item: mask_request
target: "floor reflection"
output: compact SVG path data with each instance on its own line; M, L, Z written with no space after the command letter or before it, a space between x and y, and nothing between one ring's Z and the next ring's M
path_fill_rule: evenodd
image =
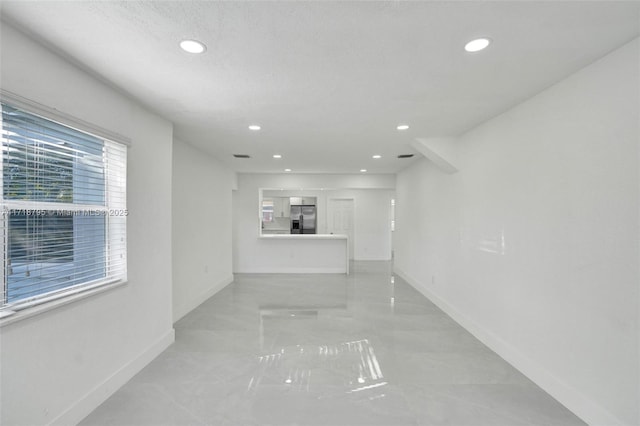
M267 353L256 357L255 373L249 378L247 390L251 392L257 392L260 386L284 385L294 391L303 392L317 391L320 387L332 389L331 395L319 395L321 399L339 393L352 393L377 390L377 396L382 395L381 388L387 384L373 346L368 338L335 342L325 341L320 344L298 344L275 347L272 353ZM265 337L287 332L295 336L303 335L312 336L315 329L323 327L322 321L332 318L350 318L347 300L341 304L333 304L322 309L298 307L292 309L273 306L260 310L260 333L261 347L264 348ZM313 327L305 321L314 321ZM371 392L366 396L371 397Z
M249 380L248 391L256 390L261 385L284 384L298 391L308 391L315 385L341 387L348 393L378 388L386 384L382 370L373 347L367 339L315 346L305 346L299 345L281 348L278 352L257 357L257 365L256 372Z

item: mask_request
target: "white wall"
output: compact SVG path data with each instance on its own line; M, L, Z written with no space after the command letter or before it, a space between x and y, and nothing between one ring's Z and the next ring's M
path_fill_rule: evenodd
M128 284L1 328L1 403L0 424L7 425L73 424L79 421L173 341L171 295L171 211L172 125L136 104L17 32L3 22L1 26L1 85L4 89L131 138L128 167Z
M398 175L397 192L395 266L398 273L427 294L455 318L586 421L595 425L640 425L639 358L639 170L639 46L638 39L520 105L465 134L456 142L454 162L461 170L453 175L444 174L425 159Z
M172 214L173 228L173 317L175 322L233 280L232 267L232 233L230 224L232 223L232 189L235 177L233 173L218 161L200 150L186 143L174 139L173 150L173 186L172 190L173 204Z
M331 191L325 194L326 199L335 198L354 199L354 260L391 260L391 200L395 195L395 190L379 189L346 189L342 190ZM328 212L325 209L325 217Z
M259 188L277 189L282 188L314 188L315 190L298 190L297 195L316 196L317 200L318 219L317 228L319 233L327 233L326 213L327 197L354 198L354 259L359 260L389 260L391 255L390 220L390 200L394 197L395 175L348 175L280 174L238 174L238 190L234 192L233 201L234 234L233 239L235 272L253 272L264 271L278 261L271 256L275 253L270 249L272 241L259 239Z

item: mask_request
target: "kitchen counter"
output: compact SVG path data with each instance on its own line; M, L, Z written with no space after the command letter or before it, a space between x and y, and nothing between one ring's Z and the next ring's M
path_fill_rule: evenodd
M294 239L331 240L341 240L348 239L348 235L338 234L285 234L287 235L279 234L263 234L258 238L273 239Z
M256 259L252 273L349 273L349 240L347 235L337 234L263 234L258 237L260 246L265 246L266 250L262 250L263 255Z
M262 230L262 235L266 235L283 234L287 235L291 233L289 228L265 228L263 229Z
M262 222L262 234L289 234L291 225L289 217L274 217L272 221L268 222Z

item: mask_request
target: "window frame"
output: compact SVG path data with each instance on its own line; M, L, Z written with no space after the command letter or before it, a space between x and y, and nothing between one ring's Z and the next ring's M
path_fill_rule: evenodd
M104 205L97 205L21 200L4 199L4 193L0 193L3 208L2 215L4 235L0 235L3 239L3 243L0 247L0 259L2 263L3 287L0 291L0 327L14 322L90 296L123 285L127 283L127 233L126 216L122 225L123 235L123 277L107 276L101 279L88 280L72 286L7 303L7 250L9 242L8 237L8 213L10 209L41 209L77 211L90 209L108 214L111 206L108 199L114 193L106 189ZM121 145L124 151L124 160L123 183L119 194L123 198L125 212L126 210L126 172L128 160L126 152L131 145L130 139L117 133L105 129L0 88L0 102L25 112L101 139L112 146ZM105 253L109 252L113 236L108 233L116 228L105 225ZM107 174L108 162L103 159L103 166ZM3 190L4 179L0 178L0 190Z

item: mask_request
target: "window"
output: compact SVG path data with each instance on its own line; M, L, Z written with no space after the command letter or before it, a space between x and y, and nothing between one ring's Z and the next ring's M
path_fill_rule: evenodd
M3 102L1 106L2 118L1 208L0 235L4 236L1 252L3 260L3 284L0 294L3 316L24 308L117 281L126 280L126 145L87 133L46 118Z
M273 222L274 218L274 202L271 200L263 200L262 205L262 221L265 222Z

